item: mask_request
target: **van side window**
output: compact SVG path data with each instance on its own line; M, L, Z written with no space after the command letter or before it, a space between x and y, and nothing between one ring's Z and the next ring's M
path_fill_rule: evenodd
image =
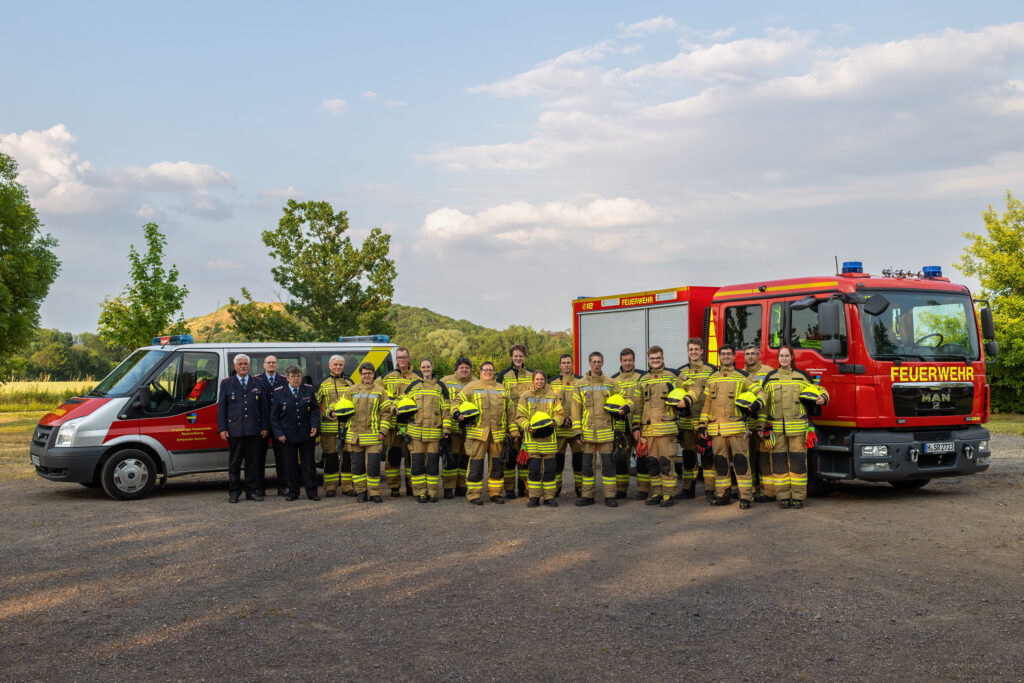
M812 349L820 351L823 338L819 332L819 324L818 307L816 305L802 310L790 310L790 343L794 349L799 348ZM847 356L848 338L845 313L840 316L840 326L841 356Z
M359 366L367 356L367 351L345 351L332 353L324 352L320 352L319 357L322 375L321 376L321 381L330 376L329 363L330 358L334 355L341 355L344 359L344 376L350 379L355 383L359 383L358 370Z
M771 303L769 319L769 348L778 349L782 343L784 325L783 306L781 302Z
M762 306L758 304L751 305L726 307L724 315L724 342L732 344L739 353L748 344L752 343L760 347L762 336Z
M171 360L149 383L150 401L145 410L150 413L160 413L170 411L175 405L184 404L190 409L213 403L216 399L219 371L219 357L217 353L194 352L181 352L174 354Z
M180 385L179 378L183 353L176 353L172 358L149 383L149 389L150 397L149 404L146 408L147 412L156 413L167 411L176 403L180 394Z
M295 351L276 353L272 351L261 351L259 352L245 352L250 358L250 373L254 376L264 373L263 362L268 355L274 355L278 361L278 373L285 375L288 366L297 365L302 368L304 377L310 373L307 367L307 358ZM229 371L231 375L235 375L234 366L234 358L243 352L237 351L229 353Z

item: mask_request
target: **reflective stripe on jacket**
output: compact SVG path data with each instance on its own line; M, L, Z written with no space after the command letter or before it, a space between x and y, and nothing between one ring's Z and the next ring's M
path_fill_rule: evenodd
M779 434L800 435L807 431L809 422L805 406L799 397L800 392L814 384L813 380L801 370L780 368L767 374L764 381L764 389L767 396L766 404L761 412L761 424L769 423L774 431ZM829 399L828 392L821 388L827 403Z
M350 444L366 445L380 445L379 434L386 433L393 427L392 403L385 388L379 383L368 384L360 383L346 389L344 393L355 404L355 412L350 421L345 441Z
M508 392L502 385L493 380L478 379L467 384L460 392L460 400L468 401L476 404L481 414L465 427L467 439L485 440L490 436L494 443L501 443L509 429L509 420L511 405Z
M352 382L343 376L330 376L321 383L317 389L316 396L320 411L321 427L321 433L328 434L337 434L339 430L339 420L328 418L328 412L341 396L345 389L352 386Z
M576 386L577 392L575 397L579 411L582 437L585 442L606 443L612 442L614 438L612 417L604 410L604 403L610 395L619 392L618 384L607 375L595 376L589 370L585 376L577 381Z
M472 375L464 382L454 374L443 377L441 381L446 385L451 402L451 410L457 409L460 401L459 393L468 383L476 380ZM461 423L456 420L451 420L451 432L454 434L465 434L465 429Z
M775 369L770 366L760 363L756 366L747 366L744 370L750 378L756 380L763 385L765 377ZM755 415L747 419L747 425L748 429L755 430L760 426L759 416Z
M450 432L450 405L448 388L444 383L434 379L416 379L406 389L404 395L409 396L416 401L418 409L408 423L407 432L408 436L415 440L422 441L439 441L445 432Z
M548 385L540 390L533 389L523 392L519 398L516 421L520 431L524 436L523 446L530 455L539 454L555 454L557 450L557 436L554 431L546 438L536 439L529 431L529 420L536 412L543 412L550 416L556 425L560 425L565 419L562 404L557 392Z
M708 378L704 391L704 402L698 426L707 428L709 436L730 436L743 435L747 430L745 418L735 403L736 396L745 391L751 391L764 403L765 395L759 382L750 378L743 372L731 367L722 369L714 373Z
M563 438L569 438L582 433L579 412L579 402L577 398L576 382L582 378L578 375L570 374L556 377L549 380L549 385L558 395L563 407L563 411L570 420L571 424L568 428L560 425L556 428L556 436Z
M641 428L643 437L666 436L673 436L677 434L677 411L665 403L665 398L669 392L678 387L686 388L687 382L681 381L674 372L666 368L645 373L636 384L633 397L634 413L632 421L634 428ZM697 397L690 393L691 402Z
M689 416L680 415L678 419L678 425L680 429L696 429L703 406L704 400L704 389L710 375L718 370L717 366L701 362L697 365L688 363L678 368L677 375L685 382L692 382L691 387L697 399L691 407Z

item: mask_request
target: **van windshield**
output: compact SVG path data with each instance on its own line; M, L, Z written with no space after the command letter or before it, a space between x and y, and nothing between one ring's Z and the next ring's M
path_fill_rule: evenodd
M86 396L110 398L127 396L137 388L155 367L173 351L140 349L136 351L121 363L93 389Z
M882 291L891 304L880 316L871 316L861 310L867 349L873 358L879 360L895 359L925 361L973 361L979 358L978 336L971 299L967 295L927 292L903 291Z

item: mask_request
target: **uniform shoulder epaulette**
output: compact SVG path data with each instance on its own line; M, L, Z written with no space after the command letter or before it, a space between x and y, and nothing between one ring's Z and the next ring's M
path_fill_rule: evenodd
M280 391L285 389L285 386L279 386L274 389L275 393L276 391Z
M710 363L705 364L710 368L712 372L716 372L720 369L718 367Z
M813 383L813 379L804 371L793 367L793 372L797 374L802 375L808 382Z
M638 380L649 373L649 371L640 371L638 375Z
M621 371L619 371L612 375L611 374L611 378L613 378L613 379L617 377L621 374Z
M778 370L777 369L773 369L768 373L764 376L762 383L763 384L767 384L770 379L777 374Z
M407 393L412 390L415 386L422 383L422 379L417 379L413 381L406 387L406 393Z
M495 379L501 378L505 376L512 368L512 366L508 366L496 374Z
M741 370L734 368L735 371L739 373L745 377L749 377L748 373L742 370Z
M554 375L547 379L547 380L549 384L553 383L557 380L560 379L560 375Z
M445 382L438 382L439 389L443 397L447 400L450 398L449 390Z
M680 366L676 371L677 374L681 374L685 369L689 368L691 364L690 363L686 363L686 364Z

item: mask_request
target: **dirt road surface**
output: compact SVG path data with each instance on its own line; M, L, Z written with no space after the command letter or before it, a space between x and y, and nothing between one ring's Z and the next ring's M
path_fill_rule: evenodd
M934 481L919 491L901 491L886 485L854 484L797 512L764 503L747 512L686 500L667 510L630 501L620 508L575 508L571 490L557 509L527 509L524 500L475 508L460 500L421 505L406 497L371 506L343 498L288 503L272 494L262 503L227 504L225 475L176 479L144 501L117 503L96 490L33 479L0 483L0 678L6 680L281 679L470 680L766 680L1024 680L1024 437L993 437L993 467L981 476Z

